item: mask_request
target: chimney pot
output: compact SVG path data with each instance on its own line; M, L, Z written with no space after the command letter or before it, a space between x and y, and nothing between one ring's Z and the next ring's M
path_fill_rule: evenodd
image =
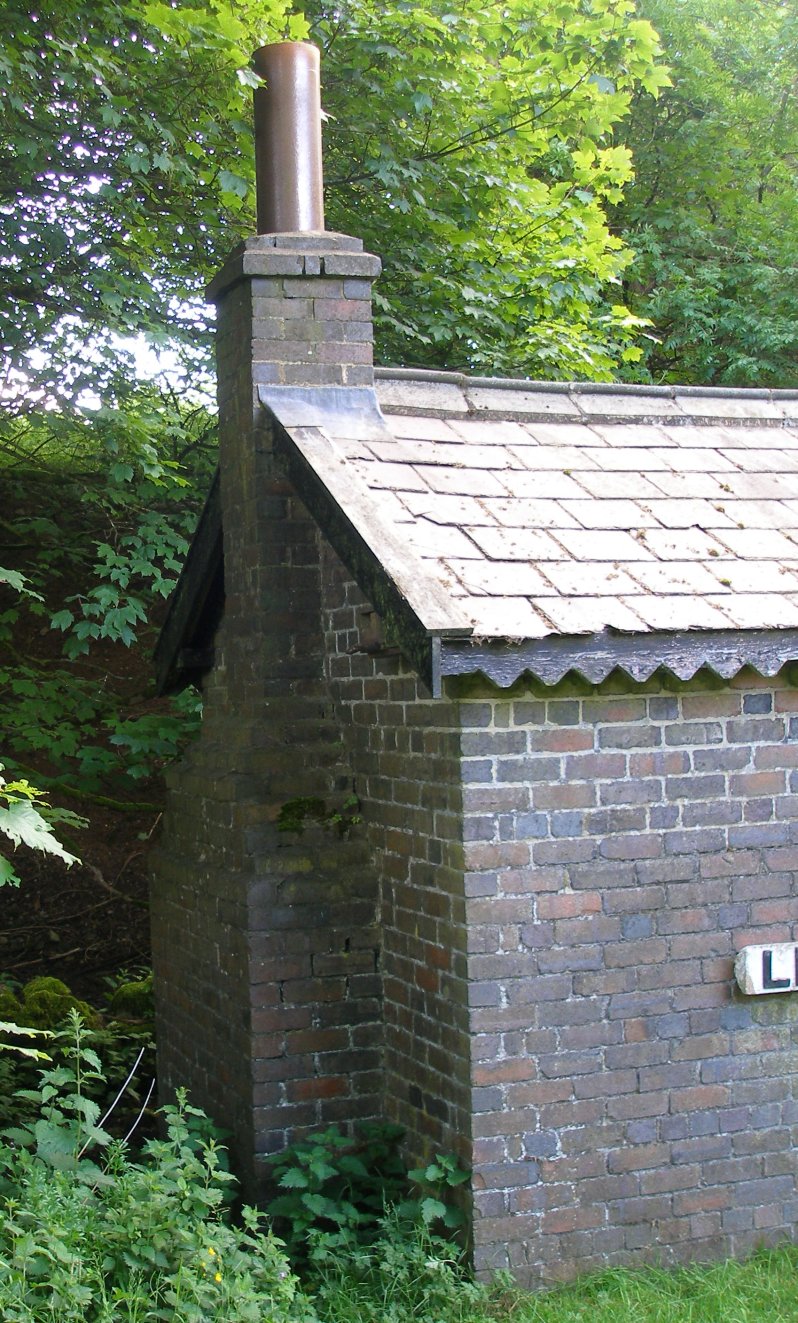
M310 233L324 231L320 80L320 59L318 47L306 42L282 42L261 47L254 55L254 66L267 84L254 93L258 233Z

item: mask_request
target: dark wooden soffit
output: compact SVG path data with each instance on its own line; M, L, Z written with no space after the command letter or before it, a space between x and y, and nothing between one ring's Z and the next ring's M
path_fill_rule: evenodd
M197 683L213 664L213 640L224 608L224 563L222 539L222 519L219 474L217 469L182 571L170 600L167 616L155 647L156 690L159 695L178 692L193 683Z
M798 629L779 630L725 631L698 630L628 635L607 631L591 636L552 637L532 642L504 640L476 641L441 640L437 669L441 677L480 674L498 686L506 689L526 674L552 686L571 673L597 684L618 670L636 682L643 682L661 669L681 680L690 680L701 670L707 670L727 681L748 666L764 677L773 677L785 665L798 659Z

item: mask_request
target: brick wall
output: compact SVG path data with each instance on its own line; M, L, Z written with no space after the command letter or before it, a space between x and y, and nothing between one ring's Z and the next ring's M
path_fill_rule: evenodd
M796 995L746 998L732 986L733 954L745 944L797 938L798 695L783 675L775 684L744 673L738 682L654 686L564 684L554 691L516 686L510 697L476 684L462 686L464 809L473 1074L476 1263L480 1269L510 1266L524 1281L539 1283L610 1263L713 1258L792 1234L796 1217Z
M233 1158L251 1198L260 1183L259 1157L309 1127L387 1114L407 1127L412 1155L449 1148L474 1166L475 1258L479 1271L506 1266L534 1284L607 1263L713 1257L788 1234L796 1221L794 995L745 999L731 985L732 955L744 944L796 937L798 699L785 676L769 685L748 674L737 683L561 685L554 691L518 685L507 695L478 682L455 681L444 700L432 700L398 654L281 474L257 394L258 383L365 384L371 379L368 285L376 263L342 236L264 236L239 249L218 282L221 462L227 600L200 738L174 773L152 889L161 1094L182 1082L232 1135ZM322 803L297 831L277 830L285 807L304 797ZM363 822L338 831L335 817L354 791Z
M469 1160L470 1113L468 1016L465 950L462 819L457 710L455 703L434 700L396 650L383 640L379 622L332 552L325 547L323 563L329 685L379 883L385 1049L383 1114L407 1128L409 1154L416 1160L439 1148Z
M371 375L369 280L379 265L353 240L327 234L322 238L264 235L241 248L217 280L221 490L224 515L226 606L206 693L202 735L170 778L169 806L153 871L152 920L158 1013L159 1074L162 1096L181 1083L232 1134L231 1147L248 1196L258 1192L258 1153L282 1147L301 1128L377 1115L380 1108L380 988L376 925L377 886L363 839L340 836L327 818L343 800L351 783L324 675L320 556L316 528L273 462L271 430L255 394L261 381L361 383ZM301 797L322 801L320 817L308 816L299 831L278 831L281 810Z

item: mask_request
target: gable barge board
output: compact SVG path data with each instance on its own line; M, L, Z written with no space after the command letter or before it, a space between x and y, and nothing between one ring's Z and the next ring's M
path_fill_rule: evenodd
M224 567L220 478L217 468L181 573L170 601L167 617L154 649L157 695L177 692L198 681L213 664L213 639L224 609Z
M439 602L430 594L427 601L411 603L396 575L387 573L385 562L388 557L395 568L406 561L399 579L419 590L418 569L389 530L375 523L372 511L366 504L360 512L371 538L364 536L344 507L358 507L358 488L342 460L325 455L325 467L342 470L336 476L348 487L342 504L342 491L333 491L320 476L308 456L315 448L330 449L330 441L319 428L297 426L289 433L269 409L273 422L275 453L292 485L336 553L384 622L387 640L396 642L407 660L435 696L440 695L439 678L436 674L436 642L444 633L448 636L470 635L471 625L457 620L457 609L442 594ZM424 622L419 613L420 606L423 614L441 619L439 628ZM444 624L443 610L451 623Z

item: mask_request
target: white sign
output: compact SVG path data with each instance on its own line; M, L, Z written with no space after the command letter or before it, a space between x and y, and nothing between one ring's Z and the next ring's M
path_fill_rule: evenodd
M746 994L757 995L798 990L798 943L786 942L773 944L748 946L740 950L735 960L734 973L739 987Z

